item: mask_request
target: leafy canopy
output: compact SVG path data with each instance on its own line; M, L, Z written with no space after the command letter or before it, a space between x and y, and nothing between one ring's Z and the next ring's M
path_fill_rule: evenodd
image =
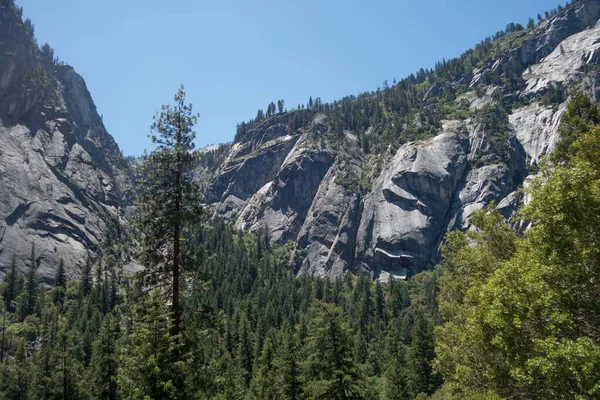
M507 227L498 211L493 207L477 214L473 221L476 231L465 233L451 233L444 250L446 271L441 283L439 302L444 324L436 329L436 355L435 366L444 376L456 398L559 399L597 398L600 394L600 230L600 127L595 125L598 107L580 95L575 95L562 122L561 131L567 130L553 159L560 163L545 163L539 176L532 180L529 189L532 199L521 215L534 226L522 238Z

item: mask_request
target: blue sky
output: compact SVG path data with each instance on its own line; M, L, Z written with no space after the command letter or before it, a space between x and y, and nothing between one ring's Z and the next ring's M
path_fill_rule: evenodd
M310 95L329 101L368 90L374 90L386 80L399 79L421 68L432 67L436 61L455 57L512 21L526 24L527 19L558 5L555 0L453 0L406 1L402 0L305 0L301 1L181 0L168 1L160 0L16 0L33 23L39 44L48 42L61 60L73 66L84 78L107 128L126 155L139 155L149 146L148 131L154 114L162 104L171 103L177 89L183 82L190 101L201 115L197 127L197 146L230 141L234 136L236 123L253 118L258 108L266 109L268 102L284 99L288 108L307 102Z

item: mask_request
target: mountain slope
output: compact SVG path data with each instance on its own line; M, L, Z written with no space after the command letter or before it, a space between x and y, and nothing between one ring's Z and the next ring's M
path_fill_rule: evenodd
M106 131L82 77L69 66L57 63L49 46L38 47L33 35L33 27L29 20L22 22L21 13L11 0L1 0L0 5L0 122L0 203L0 276L8 268L14 255L19 269L24 269L34 246L36 262L42 279L49 281L60 260L64 259L68 271L74 275L85 261L87 250L94 251L102 240L108 220L117 218L117 209L125 203L131 180L128 165L114 140Z
M327 104L317 101L307 107L265 117L260 110L255 120L240 124L235 142L226 161L217 172L207 190L207 201L214 205L214 215L225 218L240 227L268 236L271 241L296 243L290 262L298 273L333 276L366 270L375 278L388 279L391 275L405 277L437 264L444 234L454 228L468 229L473 212L494 201L508 218L524 200L520 187L528 175L535 173L540 157L552 151L558 139L557 127L566 104L568 90L576 86L600 101L600 44L600 0L580 0L528 29L516 27L487 39L457 59L439 64L435 70L423 70L388 88Z

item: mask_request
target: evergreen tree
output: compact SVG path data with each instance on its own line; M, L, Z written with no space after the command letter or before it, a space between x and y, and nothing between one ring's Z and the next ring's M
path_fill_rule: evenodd
M117 349L117 341L120 335L118 320L110 314L107 314L103 320L96 340L93 345L92 355L90 364L88 380L92 394L95 399L110 400L118 400L117 383L118 358Z
M192 129L196 122L198 116L193 114L192 105L185 102L185 93L182 85L174 97L175 106L164 105L161 112L155 115L150 138L156 147L145 159L139 181L138 211L137 222L140 235L140 244L139 261L147 268L140 274L142 286L161 288L169 295L173 317L172 336L179 335L181 324L180 295L182 248L182 236L186 227L198 220L201 214L199 185L193 181L192 171L196 164L196 156L193 152L195 133Z
M299 361L300 347L297 337L291 328L287 327L283 333L283 341L279 349L275 362L278 373L278 383L280 387L281 397L291 400L296 400L300 399L302 394L300 376L300 359Z
M29 315L35 312L38 294L38 287L39 283L37 273L37 267L35 249L35 244L32 243L32 247L30 257L28 268L22 293L20 294L19 309L20 320L24 320Z
M252 350L249 323L245 314L243 314L240 320L238 337L239 337L238 347L238 351L237 351L239 363L243 371L243 375L245 378L246 387L248 387L252 378Z
M252 383L252 390L254 398L258 400L275 400L280 398L278 395L278 388L276 384L275 357L275 350L273 341L269 335L265 340L262 351L257 363L256 376Z
M341 318L341 310L335 306L315 300L312 304L309 313L311 317L307 347L308 358L305 362L306 378L304 390L309 399L364 399L364 378L358 366L352 357L352 342L350 338L350 332Z
M28 379L26 359L26 351L25 346L22 340L19 340L16 346L17 350L14 358L8 358L3 362L0 363L0 396L8 400L19 400L28 398Z
M401 331L399 328L399 321L395 319L390 322L391 326L386 341L386 357L384 374L385 380L385 386L384 390L386 399L396 400L410 399L407 374L408 372L405 357L406 348L402 342L401 337Z
M5 348L6 331L7 327L6 324L6 320L7 308L5 304L3 304L2 311L2 334L0 340L0 364L2 364L4 360Z
M171 334L172 322L171 314L161 300L159 294L155 291L145 297L136 305L133 317L133 324L131 332L127 335L117 376L117 381L120 398L128 400L134 400L147 398L154 399L175 399L183 395L182 388L177 388L174 383L179 375L180 363L172 358L176 345L174 338Z
M385 303L383 291L382 287L379 281L380 280L378 280L375 285L375 314L378 319L382 319L384 314L384 309Z
M239 364L232 356L229 352L225 351L219 361L218 372L216 378L216 392L219 394L214 398L221 400L241 400L245 399L245 395L247 390L243 376L243 372Z
M92 277L92 264L90 255L88 254L86 260L81 272L80 281L80 291L83 297L86 297L91 291L93 286Z
M62 303L65 294L67 283L64 264L64 261L61 257L58 268L56 270L54 280L54 303Z
M436 377L432 369L432 363L434 356L433 332L426 319L421 309L416 314L411 334L411 344L407 356L408 371L410 371L409 378L409 386L413 396L417 396L419 393L432 394L437 386Z

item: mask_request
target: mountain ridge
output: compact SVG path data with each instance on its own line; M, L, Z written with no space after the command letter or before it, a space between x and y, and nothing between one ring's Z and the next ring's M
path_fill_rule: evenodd
M521 186L528 175L535 173L540 157L552 151L558 140L558 124L566 106L568 90L576 86L589 93L598 101L597 47L593 42L600 39L597 22L600 17L600 1L587 0L575 2L529 29L514 27L512 32L498 33L456 59L438 64L436 70L423 70L383 90L324 104L317 99L307 107L286 113L258 112L256 119L238 125L236 140L225 162L208 184L207 201L214 205L214 216L224 218L240 228L266 235L274 242L295 242L290 264L296 272L334 277L350 272L368 271L373 278L389 279L392 275L404 277L432 267L439 261L440 249L445 233L455 228L468 229L472 213L494 201L508 219L524 201ZM314 125L327 123L327 129L315 130ZM341 172L351 179L340 179Z

